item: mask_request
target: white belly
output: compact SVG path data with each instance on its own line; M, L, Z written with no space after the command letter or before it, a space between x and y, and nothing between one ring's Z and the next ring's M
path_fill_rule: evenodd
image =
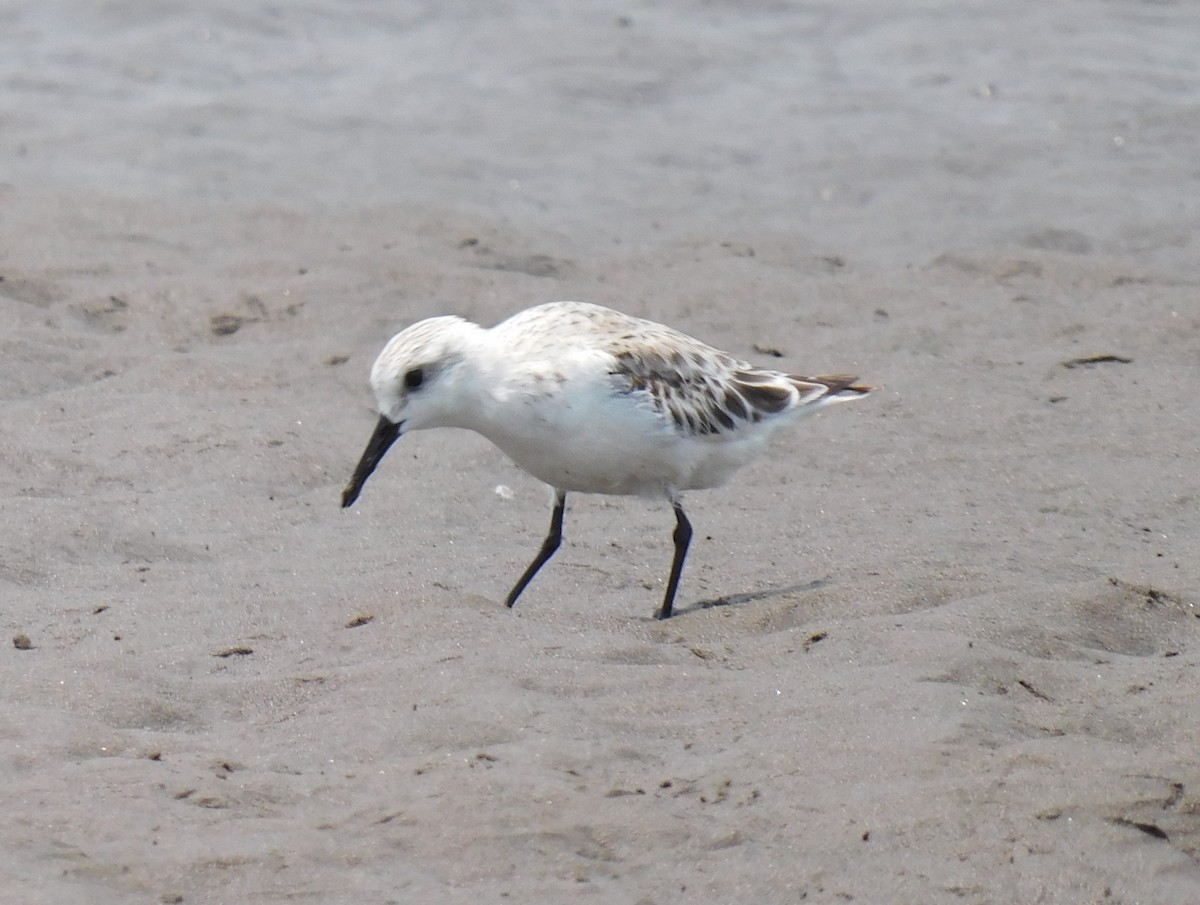
M688 490L715 487L725 483L735 470L754 458L766 443L766 432L760 429L745 434L684 437L650 409L630 405L627 398L609 398L588 406L540 406L533 400L500 425L492 423L480 431L524 470L545 483L565 491L661 497Z

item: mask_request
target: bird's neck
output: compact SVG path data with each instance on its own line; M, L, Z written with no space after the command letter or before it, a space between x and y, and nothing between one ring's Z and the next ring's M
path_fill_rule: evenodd
M489 347L487 331L475 324L464 321L454 339L455 360L448 373L443 376L445 402L437 426L465 428L481 432L480 425L486 422L486 413L491 405L494 376L493 354Z

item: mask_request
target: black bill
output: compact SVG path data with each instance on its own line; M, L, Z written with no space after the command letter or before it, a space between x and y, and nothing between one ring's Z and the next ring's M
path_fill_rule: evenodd
M403 422L394 423L385 417L381 417L353 474L352 478L342 492L342 509L351 506L359 496L363 486L389 448L400 437Z

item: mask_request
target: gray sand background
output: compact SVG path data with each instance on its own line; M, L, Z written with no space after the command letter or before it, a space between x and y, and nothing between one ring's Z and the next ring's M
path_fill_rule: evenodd
M0 672L0 900L16 903L528 902L1192 903L1200 900L1200 52L1200 7L1187 2L663 3L131 3L0 6ZM511 613L499 601L542 540L550 495L477 436L444 430L405 437L349 512L337 498L374 423L367 370L388 335L423 315L454 312L489 324L534 302L583 298L667 322L751 360L795 371L855 370L881 391L801 425L728 488L688 497L696 537L674 620L652 620L670 557L670 509L633 498L572 497L565 545Z

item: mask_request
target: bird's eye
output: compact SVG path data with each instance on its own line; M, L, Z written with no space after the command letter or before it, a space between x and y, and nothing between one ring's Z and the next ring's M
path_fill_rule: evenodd
M419 389L422 386L425 376L422 368L415 368L408 371L404 377L404 383L406 387L411 390Z

